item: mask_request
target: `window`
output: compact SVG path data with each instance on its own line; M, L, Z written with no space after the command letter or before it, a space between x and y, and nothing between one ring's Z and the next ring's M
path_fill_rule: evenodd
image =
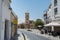
M29 18L26 18L26 20L29 20Z
M3 2L4 0L1 1Z
M32 23L32 21L29 22Z
M11 2L11 0L8 1Z
M11 26L12 28L14 24L12 23L14 22L11 22Z
M56 15L58 10L57 9L56 7L54 10L54 14Z
M29 17L29 15L26 15L26 17Z
M57 4L57 0L54 0L54 6L58 5Z

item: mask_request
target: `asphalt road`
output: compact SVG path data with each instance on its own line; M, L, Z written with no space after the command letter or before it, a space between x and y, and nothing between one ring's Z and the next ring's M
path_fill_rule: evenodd
M27 36L29 40L50 40L50 39L43 36L37 35L25 30L19 30L17 31L21 32Z

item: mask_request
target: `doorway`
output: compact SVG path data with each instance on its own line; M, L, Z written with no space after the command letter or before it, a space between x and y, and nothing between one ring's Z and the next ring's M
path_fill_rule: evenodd
M8 40L8 20L5 20L5 25L4 36L4 40Z

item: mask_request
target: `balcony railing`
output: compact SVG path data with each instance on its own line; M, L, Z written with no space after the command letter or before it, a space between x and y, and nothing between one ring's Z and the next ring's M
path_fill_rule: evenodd
M11 2L11 0L8 1Z
M9 9L12 10L11 6L9 6Z

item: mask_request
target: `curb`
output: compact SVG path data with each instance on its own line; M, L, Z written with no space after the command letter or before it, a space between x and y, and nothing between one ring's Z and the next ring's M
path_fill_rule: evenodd
M26 38L24 34L22 32L22 34L24 38L24 40L26 40Z

